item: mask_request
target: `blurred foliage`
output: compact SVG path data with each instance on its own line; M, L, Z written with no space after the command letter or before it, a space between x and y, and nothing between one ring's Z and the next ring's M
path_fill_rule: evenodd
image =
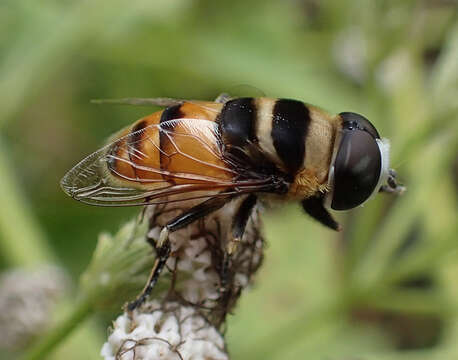
M209 99L242 83L257 87L267 95L302 99L333 112L353 111L365 114L392 143L393 164L409 191L398 199L381 195L362 208L339 215L345 229L342 235L331 233L309 220L293 205L266 214L265 221L269 249L255 288L245 295L228 325L227 338L234 359L286 359L309 358L344 359L450 359L458 357L458 286L457 200L458 68L458 6L454 0L365 1L361 0L291 0L287 1L133 0L78 0L2 0L0 6L0 265L4 268L59 261L76 278L88 264L100 231L116 231L122 223L136 215L140 209L109 209L89 207L69 200L57 186L64 172L85 155L96 149L111 133L153 110L147 108L91 105L89 99L101 98L165 96L183 98ZM82 329L60 348L56 358L86 358L96 358L111 314L107 314Z

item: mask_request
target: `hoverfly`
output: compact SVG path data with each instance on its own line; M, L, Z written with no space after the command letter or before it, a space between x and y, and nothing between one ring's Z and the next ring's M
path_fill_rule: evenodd
M254 98L232 98L223 93L213 102L164 98L148 99L126 99L125 103L158 105L166 108L141 119L114 135L106 146L85 158L66 174L61 183L63 190L74 199L93 205L112 206L146 205L198 199L202 201L172 220L163 228L156 246L158 255L147 285L138 298L127 307L132 310L144 302L154 286L171 252L169 234L219 209L236 198L245 197L232 222L231 241L226 245L229 256L243 235L246 224L257 202L266 199L300 201L306 213L324 225L334 230L341 229L328 210L347 210L361 205L379 191L399 193L403 188L396 183L396 173L389 168L389 141L381 138L375 127L364 116L349 112L332 115L314 106L290 99Z

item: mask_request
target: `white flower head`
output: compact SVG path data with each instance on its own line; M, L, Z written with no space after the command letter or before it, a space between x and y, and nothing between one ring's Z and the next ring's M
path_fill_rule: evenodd
M222 335L192 306L184 306L176 302L167 302L162 304L157 301L144 304L140 310L136 310L131 314L124 313L116 319L110 336L102 348L101 353L105 360L136 360L140 359L177 360L204 359L213 360L224 360L228 359Z
M52 317L51 314L54 307L59 298L64 294L68 280L67 276L63 270L55 266L45 266L34 270L28 269L17 269L4 272L0 274L0 348L9 349L16 349L22 347L28 343L32 338L40 333L50 325Z
M164 271L161 275L161 287L156 287L151 297L157 300L144 304L132 312L128 312L118 317L114 323L112 331L100 354L107 360L157 359L161 360L176 359L180 360L191 359L221 360L228 359L223 337L218 331L239 297L243 288L250 284L252 276L261 264L263 256L263 240L260 230L260 219L256 208L248 222L244 235L227 263L227 245L231 238L232 220L240 206L241 199L229 203L220 210L169 235L172 250ZM157 241L162 228L169 222L195 204L191 202L178 204L171 202L163 205L149 206L145 213L145 217L148 221L147 239L152 243ZM172 276L164 277L164 273Z

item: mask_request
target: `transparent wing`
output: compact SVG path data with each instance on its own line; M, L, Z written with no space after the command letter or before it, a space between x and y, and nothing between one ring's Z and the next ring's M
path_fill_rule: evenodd
M231 98L250 97L256 98L261 97L266 97L266 96L265 92L254 86L246 84L240 84L229 87L229 88L227 92Z
M91 100L91 103L96 104L126 105L141 106L149 106L168 107L182 104L186 102L196 104L200 106L210 102L206 101L198 100L180 99L164 97L160 97L156 98L129 98L107 99L95 99ZM235 97L226 93L222 93L214 100L218 103L223 103Z
M221 141L216 122L198 119L177 119L157 124L149 125L137 131L128 133L85 158L67 173L60 183L66 193L75 199L89 204L105 206L118 206L141 205L219 196L257 191L261 191L271 186L271 180L263 175L250 174L250 178L238 176L240 169L234 159L225 159L221 150Z
M170 98L160 97L158 98L130 98L108 99L97 99L91 100L91 103L96 104L102 104L123 105L146 106L152 106L167 107L181 104L185 102L189 102L190 100Z

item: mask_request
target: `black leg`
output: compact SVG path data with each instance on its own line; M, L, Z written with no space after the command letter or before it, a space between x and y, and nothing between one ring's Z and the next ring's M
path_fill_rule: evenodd
M327 227L337 231L341 231L341 226L336 222L332 216L326 209L323 205L323 196L322 195L318 196L312 197L306 199L302 201L302 206L306 213L319 222Z
M211 198L193 207L184 213L178 216L169 222L166 227L169 232L173 232L183 228L195 221L210 214L211 213L221 208L233 198L232 196L222 196L218 197Z
M229 244L228 251L230 253L232 253L231 248L232 245L236 245L241 239L243 235L249 218L257 201L257 197L255 195L251 194L243 201L234 218L232 225L232 238L231 240L233 244Z
M130 312L142 305L150 294L158 280L159 277L168 259L171 250L170 243L167 241L161 248L157 248L157 256L155 261L151 272L146 285L138 297L133 301L128 303L127 310Z
M230 266L230 259L235 250L237 245L241 240L245 230L248 220L252 213L257 201L257 197L252 194L245 199L243 201L235 215L232 225L231 234L231 240L230 238L225 252L221 269L221 287L223 291L227 291L226 287L228 282L229 278L228 270Z
M150 294L158 280L159 276L163 269L171 252L171 246L168 237L170 233L185 227L195 221L223 207L232 197L225 196L227 197L215 197L205 201L195 206L168 222L161 232L159 240L156 246L157 256L147 283L137 299L131 302L127 306L127 310L131 312L143 304Z

